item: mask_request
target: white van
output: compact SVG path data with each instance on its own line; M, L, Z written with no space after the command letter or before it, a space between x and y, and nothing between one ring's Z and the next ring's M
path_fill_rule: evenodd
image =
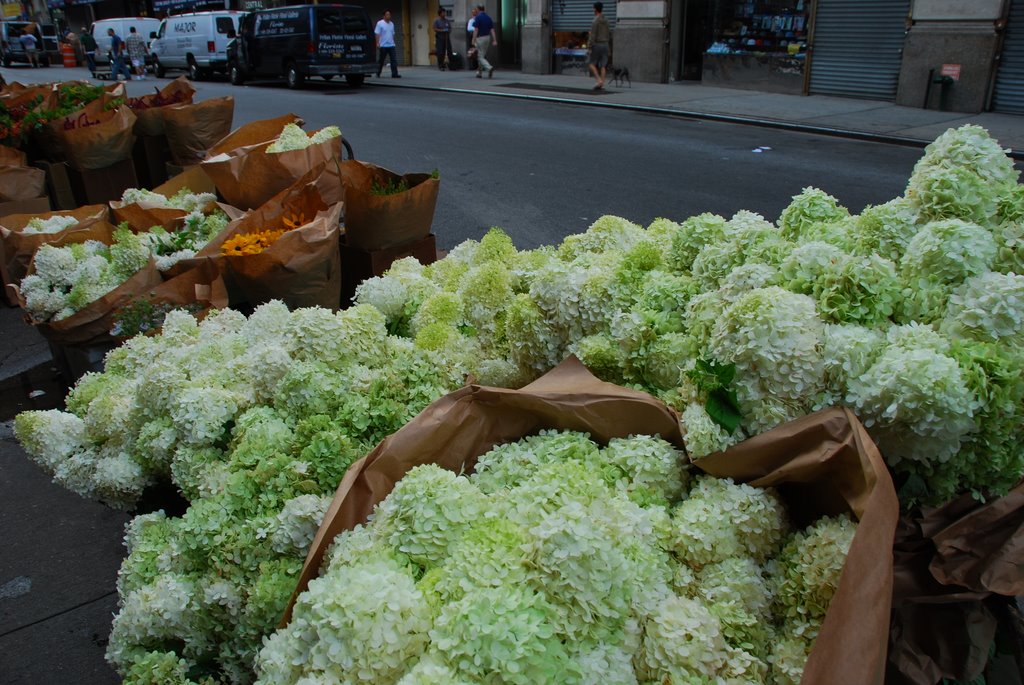
M185 70L192 80L200 80L215 72L227 73L227 44L235 37L243 12L226 10L213 10L169 16L160 22L157 36L151 47L156 75L161 78L167 71L173 69Z
M123 17L125 18L102 19L95 21L90 31L97 44L95 59L98 73L104 72L109 73L110 67L110 58L111 40L107 30L113 28L115 32L123 41L127 40L131 27L135 27L136 33L149 43L151 34L158 30L160 23L159 19L147 17Z

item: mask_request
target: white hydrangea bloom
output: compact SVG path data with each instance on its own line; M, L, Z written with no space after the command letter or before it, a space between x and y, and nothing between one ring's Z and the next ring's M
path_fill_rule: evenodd
M876 362L861 376L849 379L847 400L877 442L888 462L894 465L905 459L926 464L942 463L954 457L963 441L975 427L973 417L980 404L967 385L963 372L955 360L939 352L927 348L891 346L881 353Z
M308 549L333 498L326 495L307 494L287 501L282 511L277 514L275 528L271 536L271 544L278 553L304 554Z
M945 316L940 326L943 331L958 337L969 337L986 341L1003 341L1009 344L1018 345L1024 341L1024 275L995 273L989 272L969 279L950 296Z
M643 681L672 682L712 679L727 662L728 652L719 622L700 601L692 599L675 596L667 599L646 619L643 643L640 653L634 659L638 674Z
M80 223L77 218L70 216L63 216L57 215L47 219L37 218L33 218L27 223L22 232L25 234L47 234L58 233L68 229Z
M731 434L727 433L724 428L715 423L702 404L692 402L687 405L680 418L685 445L691 458L696 459L724 450L742 440L742 433L738 432Z

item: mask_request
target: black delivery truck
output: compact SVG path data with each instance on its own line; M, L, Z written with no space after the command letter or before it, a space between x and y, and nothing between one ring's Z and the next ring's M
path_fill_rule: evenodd
M360 6L336 4L309 4L253 11L241 20L237 37L228 45L228 67L232 84L239 85L248 79L283 77L290 88L300 88L306 78L316 76L329 80L335 76L344 76L351 86L361 86L368 74L376 73L376 51L373 27L365 10Z

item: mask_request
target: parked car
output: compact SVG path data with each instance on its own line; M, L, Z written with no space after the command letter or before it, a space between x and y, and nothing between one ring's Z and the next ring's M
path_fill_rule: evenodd
M149 42L151 33L155 33L159 29L160 19L147 17L122 17L124 18L101 19L94 22L90 31L97 44L95 59L97 67L97 76L110 71L110 58L111 40L107 32L110 27L114 29L116 34L123 40L127 40L131 27L135 27L138 34ZM147 49L147 64L151 61Z
M187 13L168 17L160 22L157 37L151 44L155 74L162 78L167 70L176 69L185 70L191 79L198 80L208 77L212 72L228 73L227 44L235 37L240 19L244 16L243 12L223 10Z
M61 59L59 39L56 26L49 24L40 24L33 22L4 20L0 22L0 43L2 43L2 63L4 67L9 67L15 63L29 64L28 58L18 38L27 32L31 32L36 37L39 62L42 66L47 66L60 63Z
M289 88L299 88L308 77L317 76L329 80L335 76L344 76L349 84L357 87L362 85L366 76L376 72L376 50L372 24L365 10L360 6L336 4L290 6L254 11L243 18L237 39L230 44L228 52L229 71L232 83L238 85L251 78L264 77L284 77Z

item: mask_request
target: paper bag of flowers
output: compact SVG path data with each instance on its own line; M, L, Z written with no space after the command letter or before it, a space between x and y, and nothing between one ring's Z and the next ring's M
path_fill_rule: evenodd
M198 256L220 259L233 304L247 303L252 306L279 299L292 308L315 306L336 309L340 303L341 284L339 240L342 203L325 196L315 183L324 170L319 167L257 209L235 221Z
M297 124L289 123L278 130L275 137L260 143L234 149L211 157L202 163L202 167L214 182L225 201L234 206L246 209L258 207L270 198L325 162L341 159L341 131L334 125L307 134Z
M234 109L234 97L226 96L191 104L170 106L163 109L164 127L173 163L183 167L199 164L206 156L211 147L231 132Z
M212 183L199 168L191 168L152 190L137 188L127 189L123 194L121 200L111 202L110 206L116 223L127 222L133 230L142 231L154 226L161 226L168 229L177 224L187 215L196 211L207 214L216 209L216 194Z
M349 159L341 164L341 174L345 189L345 239L347 245L368 251L404 244L426 237L431 229L439 188L439 178L436 172L431 174L421 173L399 174L378 166Z
M58 241L70 233L75 233L79 242L91 239L102 240L110 238L109 224L92 228L98 222L105 223L109 216L109 208L105 205L87 205L74 210L54 211L41 214L17 214L0 218L0 267L4 284L18 284L26 274L32 257L41 245Z
M0 164L0 202L27 200L41 197L46 195L46 176L44 170L33 167Z
M274 141L281 133L283 128L288 124L304 125L304 121L297 115L290 113L278 117L250 122L239 127L223 138L210 148L207 157L213 157L225 153L229 153L237 149Z
M136 117L128 107L106 98L99 98L77 111L51 121L49 131L54 135L62 150L64 157L70 165L80 170L92 170L105 169L131 157L135 138L133 129Z
M43 101L32 111L26 121L32 118L31 141L40 155L51 161L72 161L67 145L65 134L96 126L109 131L116 130L117 122L109 121L118 117L113 113L124 104L125 86L121 83L108 86L94 86L86 82L67 82L54 85ZM123 142L116 138L115 145L124 146ZM110 158L118 156L114 150ZM83 169L100 167L78 167ZM94 150L92 154L102 154Z
M200 320L211 310L227 308L228 304L228 294L217 264L211 260L203 260L190 269L138 295L115 313L111 335L122 341L137 335L155 335L161 332L164 320L171 311L185 312Z
M19 302L31 323L51 342L58 345L86 346L111 342L110 332L114 313L137 294L163 282L148 242L125 227L115 229L104 222L97 222L94 226L106 225L110 231L107 241L89 240L74 242L79 238L73 232L54 243L41 246L33 258L26 275L17 289Z
M756 438L757 443L688 466L676 414L649 395L598 381L573 357L536 382L518 391L471 385L439 400L349 468L313 542L287 625L267 640L256 662L257 683L293 683L359 674L355 682L539 683L746 682L877 683L884 665L891 587L891 545L899 505L881 457L852 413L836 409L803 419Z
M27 155L21 150L4 145L0 145L0 164L11 166L27 166Z
M191 104L196 91L186 77L182 76L172 81L163 88L155 92L137 97L130 97L126 99L126 104L136 116L135 128L135 135L161 136L165 135L164 115L167 107L176 105Z

